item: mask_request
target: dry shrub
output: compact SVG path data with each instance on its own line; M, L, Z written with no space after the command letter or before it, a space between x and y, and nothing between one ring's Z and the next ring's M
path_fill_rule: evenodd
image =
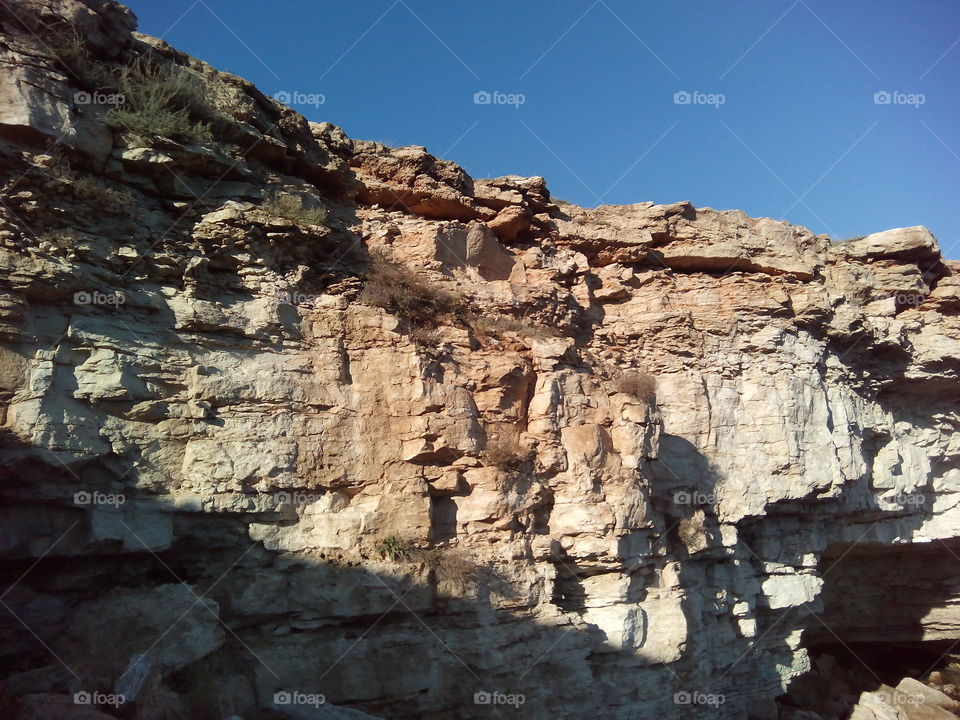
M89 90L96 90L111 85L115 77L114 68L93 58L82 38L72 30L62 29L58 31L40 31L47 36L46 44L53 52L60 67L69 77L68 83L74 81L83 88Z
M465 585L477 577L480 568L470 555L462 551L442 548L417 547L412 540L392 535L383 539L375 545L376 552L384 559L388 559L393 562L424 566L433 572L436 581L450 584Z
M75 195L79 198L98 208L117 215L132 214L138 203L136 196L127 188L109 186L104 182L89 176L75 175L72 180L72 184Z
M532 459L533 453L532 449L522 449L516 443L503 440L496 440L488 443L483 455L486 464L510 471L520 471L528 461Z
M71 192L76 199L101 211L114 215L124 215L137 218L143 215L144 211L137 194L126 187L117 183L108 181L93 175L85 174L71 168L69 159L57 147L51 151L51 159L46 165L49 176L59 181L62 188Z
M639 399L655 399L656 395L656 381L653 375L643 372L632 372L622 375L618 380L616 386L617 392L627 394Z
M458 312L460 308L458 299L445 291L436 287L429 281L417 275L401 263L392 258L383 251L373 250L370 255L370 262L359 300L368 305L381 308L408 321L413 326L437 326L444 319Z
M434 550L430 565L437 580L444 583L463 586L476 579L479 573L479 567L473 558L465 552L457 550Z
M511 317L470 315L467 319L468 324L479 336L501 336L506 332L512 332L536 339L545 339L551 337L558 337L562 334L554 328L533 325L523 320Z
M410 339L416 344L428 348L432 348L436 347L439 340L438 332L435 328L424 326L415 326L410 330L409 335Z
M61 250L67 250L76 247L81 244L84 240L79 233L72 229L52 229L37 234L36 237L41 246L48 245Z

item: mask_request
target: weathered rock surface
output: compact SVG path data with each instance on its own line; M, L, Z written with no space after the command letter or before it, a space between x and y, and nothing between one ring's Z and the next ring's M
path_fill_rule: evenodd
M809 643L843 641L960 639L956 570L945 566L960 534L960 318L960 264L944 260L925 228L900 228L839 245L788 223L673 203L584 209L552 200L543 178L474 179L419 147L393 149L349 138L330 123L313 124L251 87L132 30L132 16L113 2L19 0L10 7L46 22L74 23L101 60L122 62L135 52L151 52L196 71L223 99L218 141L207 146L130 138L64 104L77 88L14 15L1 15L0 51L13 70L0 81L0 408L4 459L0 471L4 695L23 717L55 717L75 693L138 687L127 708L70 706L62 717L412 717L773 717L772 700L810 668ZM386 253L423 284L451 294L459 308L424 324L385 311L361 295L372 254ZM324 226L278 216L263 200L278 192L331 212ZM642 389L647 374L656 376L656 396ZM143 662L143 681L124 673Z

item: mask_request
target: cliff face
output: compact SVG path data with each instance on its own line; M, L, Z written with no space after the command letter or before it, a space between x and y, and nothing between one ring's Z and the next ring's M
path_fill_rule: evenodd
M897 229L839 244L787 223L677 203L581 208L552 199L542 178L478 179L417 147L395 149L349 138L333 125L312 123L250 86L136 32L129 11L100 0L19 0L2 8L0 103L0 394L4 445L0 492L4 686L0 703L27 718L423 717L777 717L772 701L811 669L811 654L830 646L903 642L922 649L960 639L957 579L959 537L960 264L945 260L925 227ZM187 71L203 85L212 139L196 143L125 131L83 70L132 66L137 56ZM98 710L76 692L101 693Z

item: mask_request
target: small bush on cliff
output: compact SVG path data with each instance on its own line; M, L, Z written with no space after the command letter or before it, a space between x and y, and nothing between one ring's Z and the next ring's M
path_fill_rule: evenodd
M50 177L58 180L61 188L72 193L75 198L97 210L114 215L125 215L137 218L144 213L136 194L128 188L92 175L82 173L71 168L69 159L56 149L51 151L49 160L43 166Z
M631 372L623 375L619 378L616 384L616 388L617 392L631 395L639 399L654 399L656 396L656 381L653 375L643 372Z
M121 131L142 137L162 137L197 143L211 141L212 137L209 123L191 120L192 116L204 116L212 113L202 80L190 71L171 63L141 57L119 71L116 81L117 91L123 99L123 103L110 109L106 116L107 122Z
M471 556L462 551L451 549L436 548L428 551L429 555L425 560L428 567L432 570L437 581L462 586L475 579L479 573L480 568Z
M46 34L46 43L55 55L60 67L69 77L68 82L75 81L85 90L95 90L110 85L115 76L114 70L109 66L92 58L83 40L71 31L62 31L60 32L50 32Z
M489 465L499 467L504 470L515 472L521 471L534 455L532 449L523 449L515 442L504 440L495 440L488 443L483 455L484 462Z
M124 214L133 214L138 201L131 191L125 188L113 188L100 181L89 176L75 176L72 181L74 193L78 198L110 213L119 215Z
M463 586L477 578L481 569L470 555L462 551L440 547L418 547L410 540L390 535L375 545L375 549L381 558L393 562L425 566L433 575L436 581Z
M425 326L415 326L410 330L409 335L410 339L416 344L426 349L437 349L440 338L440 336L436 328Z
M477 334L484 337L501 336L506 332L512 332L535 339L543 339L562 336L561 332L555 328L535 325L520 319L511 317L470 315L467 319L467 323Z
M375 549L381 558L389 559L392 561L396 561L407 558L413 548L411 541L392 535L385 538L375 545Z
M329 214L325 208L306 208L299 197L295 195L276 192L267 196L262 205L262 209L272 215L289 220L295 224L303 226L310 225L322 225L327 221Z
M164 58L141 56L124 66L102 62L92 57L83 39L70 31L46 31L46 45L52 50L61 68L69 76L70 81L89 91L108 91L119 99L105 115L106 122L117 129L140 137L162 137L189 142L208 142L213 139L209 121L223 116L214 104L203 80L193 72Z
M403 264L393 259L383 251L373 250L370 255L369 269L365 277L360 299L365 304L381 308L406 320L414 326L436 326L443 319L460 311L460 303L456 297L436 287L410 270Z

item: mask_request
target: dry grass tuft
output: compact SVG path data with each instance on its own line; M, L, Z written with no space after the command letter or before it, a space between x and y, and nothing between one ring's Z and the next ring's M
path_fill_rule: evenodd
M534 325L523 320L511 317L495 316L481 316L472 314L465 319L477 335L484 337L494 337L501 336L506 332L513 332L523 336L538 339L544 339L554 337L559 337L563 334L554 328Z
M488 443L482 457L488 465L495 466L508 471L519 472L532 458L534 454L532 449L522 449L514 442L502 440L495 440Z
M630 372L623 375L619 378L616 384L616 388L617 392L631 395L639 399L648 399L652 400L656 398L656 381L654 376L644 372Z
M373 250L370 255L370 264L360 296L360 301L368 305L381 308L409 322L412 326L435 327L451 316L459 313L462 309L459 299L434 285L428 280L419 276L383 251Z
M298 195L275 192L267 196L261 206L264 211L272 215L289 220L298 226L322 225L328 220L329 212L324 208L306 208Z
M375 548L380 557L398 563L407 563L413 565L421 565L433 573L435 579L439 582L463 586L477 578L480 568L471 555L463 551L454 549L419 547L411 540L392 535L380 541Z

